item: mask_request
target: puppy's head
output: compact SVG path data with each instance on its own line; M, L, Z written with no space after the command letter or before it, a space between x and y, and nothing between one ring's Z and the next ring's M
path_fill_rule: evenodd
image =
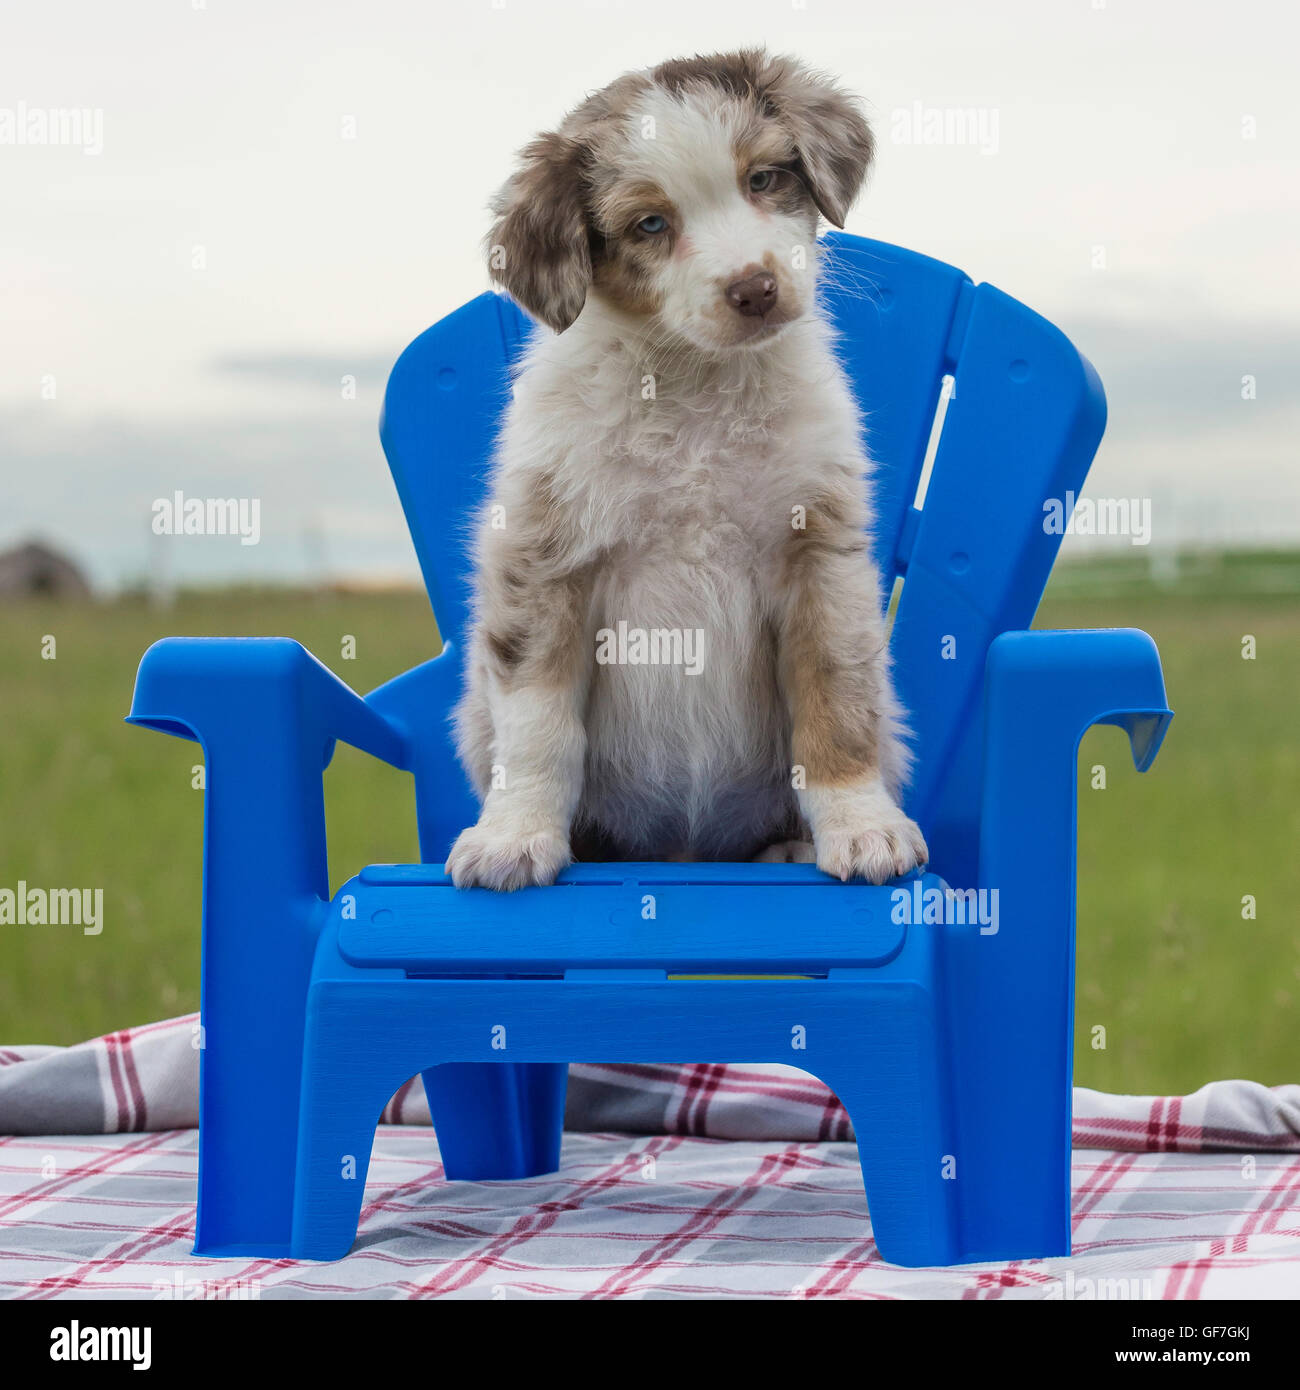
M619 79L572 111L556 131L541 135L523 151L521 166L492 205L497 219L488 240L491 274L531 313L561 333L576 319L590 293L643 320L651 335L681 339L708 353L760 345L812 308L818 214L840 227L873 157L873 136L853 102L833 84L790 59L745 52L672 61Z

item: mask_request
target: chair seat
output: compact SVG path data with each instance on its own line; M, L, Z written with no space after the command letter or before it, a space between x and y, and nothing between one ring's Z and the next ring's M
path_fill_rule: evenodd
M665 972L823 975L833 970L884 966L901 952L921 893L944 885L936 875L912 875L883 886L839 882L809 865L729 863L583 863L566 868L555 886L504 894L482 889L456 890L438 865L374 865L343 886L331 904L340 955L349 966L394 969L416 974L496 974L558 976L578 970L657 970Z

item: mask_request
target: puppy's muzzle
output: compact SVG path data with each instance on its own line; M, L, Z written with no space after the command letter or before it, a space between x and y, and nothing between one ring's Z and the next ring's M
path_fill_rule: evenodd
M766 271L759 271L745 276L729 285L723 293L727 303L742 316L764 318L777 305L778 289L776 278Z

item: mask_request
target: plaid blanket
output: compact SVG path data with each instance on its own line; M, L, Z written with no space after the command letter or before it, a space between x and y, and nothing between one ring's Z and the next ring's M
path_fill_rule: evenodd
M1181 1099L1075 1092L1074 1254L1066 1259L945 1270L901 1271L881 1261L873 1245L848 1118L823 1085L796 1069L773 1066L574 1066L562 1166L557 1174L511 1183L445 1183L418 1078L393 1097L376 1138L357 1246L345 1260L322 1266L283 1260L206 1260L191 1256L196 1165L197 1059L192 1016L119 1033L71 1048L0 1047L0 1173L0 1294L8 1297L307 1298L347 1294L376 1297L872 1297L1185 1298L1300 1297L1300 1086L1268 1088L1244 1081L1219 1081Z

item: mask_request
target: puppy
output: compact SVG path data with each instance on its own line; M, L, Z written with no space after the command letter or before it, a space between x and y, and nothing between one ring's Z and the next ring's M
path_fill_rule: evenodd
M477 536L476 603L457 729L458 751L483 803L479 820L456 839L446 865L454 884L506 890L551 882L572 858L812 861L829 874L879 883L926 861L925 840L896 802L907 759L888 669L880 585L865 543L870 520L860 422L816 297L818 216L840 227L872 161L873 136L852 100L794 60L749 51L674 61L617 79L531 143L495 202L488 261L495 280L550 330L532 343L504 421L491 493Z

